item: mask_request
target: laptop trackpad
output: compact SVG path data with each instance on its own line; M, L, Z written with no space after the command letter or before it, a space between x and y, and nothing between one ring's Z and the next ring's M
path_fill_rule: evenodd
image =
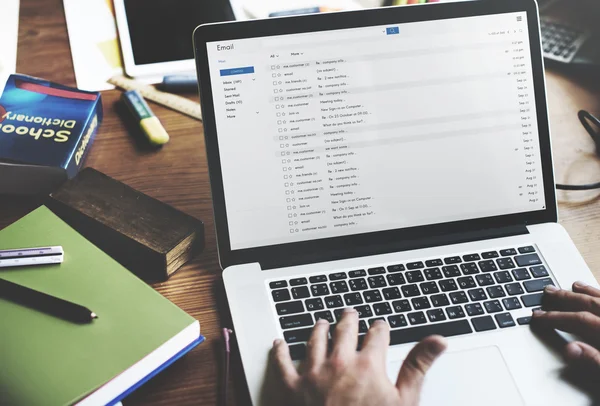
M438 359L426 376L420 406L458 405L463 406L478 405L494 406L517 405L523 405L524 402L512 377L499 348L494 346L490 346L477 349L447 353ZM388 374L394 383L401 363L389 363L388 368Z

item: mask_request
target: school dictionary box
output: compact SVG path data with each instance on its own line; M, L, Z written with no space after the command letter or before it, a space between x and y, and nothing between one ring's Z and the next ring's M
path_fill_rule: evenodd
M49 193L65 181L74 177L81 168L94 139L102 118L102 106L100 92L86 92L28 76L15 74L10 76L0 97L0 194L38 194Z

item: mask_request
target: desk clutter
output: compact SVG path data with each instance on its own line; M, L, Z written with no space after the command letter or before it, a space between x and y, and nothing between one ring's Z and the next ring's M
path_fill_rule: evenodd
M204 243L204 231L202 222L131 188L91 168L86 168L80 173L93 142L102 119L101 96L99 92L86 92L29 76L12 74L9 78L0 99L0 195L48 195L47 204L89 239L146 281L164 281L181 266L202 250ZM152 144L159 145L168 141L168 136L139 93L135 90L125 93L125 103L136 118Z
M70 227L46 207L42 206L0 232L0 247L7 248L40 247L58 244L64 249L64 262L60 264L7 268L1 268L0 277L7 284L35 291L91 309L98 318L85 323L75 323L10 298L0 284L0 314L2 318L2 334L0 380L2 388L1 404L20 405L58 405L77 404L82 405L115 404L150 378L203 341L199 322L178 308Z
M203 222L85 165L103 119L102 97L98 91L88 91L21 74L11 74L0 80L0 196L28 195L43 205L0 232L0 379L0 405L120 405L120 401L204 340L200 332L200 323L146 284L165 280L204 249L204 227ZM144 99L142 93L149 94L135 81L135 89L127 89L121 101L146 137L148 143L159 147L169 142L169 136ZM177 110L180 106L195 118L201 118L199 104L177 96L157 93L158 97ZM110 43L103 43L102 50L110 53Z

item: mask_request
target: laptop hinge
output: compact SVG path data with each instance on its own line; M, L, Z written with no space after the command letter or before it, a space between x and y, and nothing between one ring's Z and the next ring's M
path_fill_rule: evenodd
M275 258L268 260L260 261L261 269L265 270L288 267L320 262L324 262L398 252L456 244L477 241L493 239L518 235L528 234L529 232L525 225L518 225L491 229L487 229L457 233L446 234L400 241L394 241L387 244L383 244L368 246L347 246L343 249L332 251L317 252L295 256L286 256L286 258Z

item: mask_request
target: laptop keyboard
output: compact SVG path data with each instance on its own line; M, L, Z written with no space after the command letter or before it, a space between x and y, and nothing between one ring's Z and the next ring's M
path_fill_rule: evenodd
M346 307L353 307L359 313L359 347L370 325L380 319L388 322L391 330L391 346L418 341L434 333L448 337L513 327L529 323L531 312L526 309L540 306L544 287L554 283L545 264L533 245L400 263L379 265L368 268L314 274L288 279L271 280L267 282L278 323L294 360L305 358L306 343L317 320L322 318L328 320L334 329ZM524 317L515 317L516 313Z

